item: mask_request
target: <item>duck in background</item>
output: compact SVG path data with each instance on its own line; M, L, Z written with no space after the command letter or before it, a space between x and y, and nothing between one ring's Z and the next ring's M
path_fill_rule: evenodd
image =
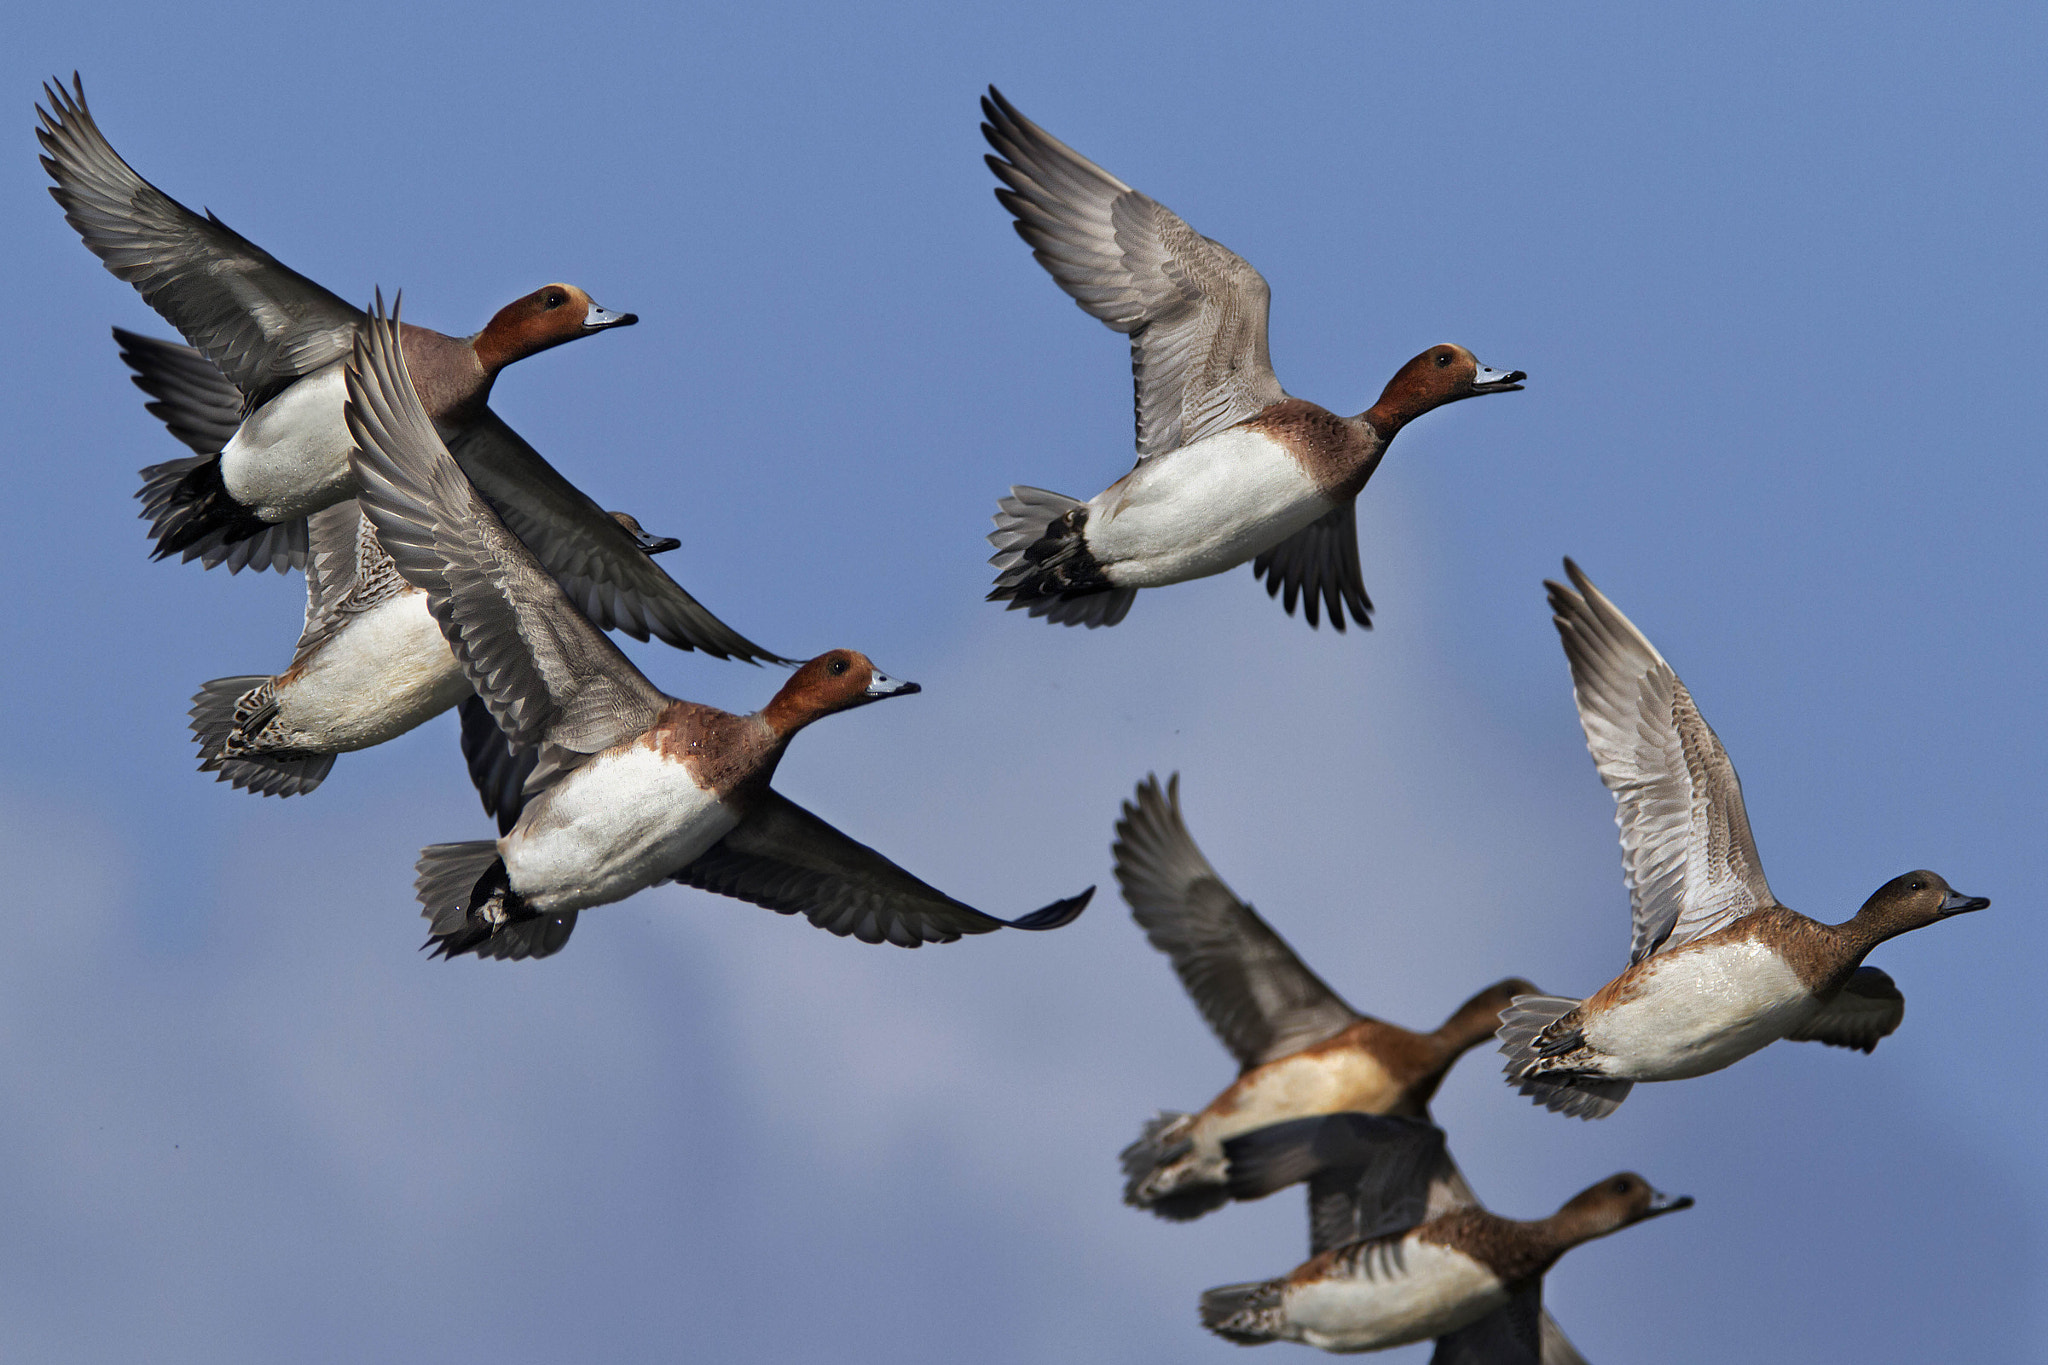
M1634 1173L1619 1173L1579 1193L1549 1218L1527 1221L1501 1218L1479 1204L1446 1153L1443 1131L1418 1120L1345 1113L1292 1121L1233 1138L1227 1145L1233 1186L1249 1198L1306 1179L1310 1188L1311 1258L1282 1279L1212 1288L1201 1297L1201 1318L1210 1331L1242 1345L1289 1339L1333 1352L1371 1351L1436 1338L1433 1365L1561 1365L1582 1360L1542 1310L1542 1277L1568 1249L1634 1224L1692 1206L1691 1197L1663 1195Z
M1199 1113L1161 1112L1122 1154L1126 1203L1176 1221L1197 1218L1233 1198L1224 1143L1238 1134L1287 1120L1348 1110L1426 1119L1428 1102L1457 1058L1494 1034L1509 1000L1537 991L1529 981L1512 977L1488 987L1460 1006L1436 1031L1419 1033L1360 1014L1323 983L1249 905L1235 896L1198 849L1180 814L1177 773L1164 790L1149 776L1123 806L1112 850L1119 886L1152 945L1167 955L1191 999L1241 1068L1238 1078Z
M1765 880L1734 767L1684 685L1646 637L1567 559L1570 587L1548 580L1548 598L1572 673L1576 705L1600 778L1614 794L1634 923L1629 968L1585 1000L1537 995L1518 997L1504 1016L1499 1036L1509 1082L1553 1111L1590 1119L1611 1114L1637 1082L1685 1079L1721 1069L1782 1038L1870 1051L1903 1020L1903 997L1887 973L1861 963L1884 940L1990 904L1986 898L1962 895L1932 871L1909 872L1882 885L1850 920L1831 926L1780 905Z
M982 104L989 166L1005 186L995 192L1037 260L1082 309L1130 339L1135 390L1138 465L1088 502L1021 485L999 503L991 562L999 571L989 598L1064 625L1110 626L1125 618L1137 591L1221 573L1248 561L1291 615L1299 598L1312 627L1325 603L1334 629L1371 623L1358 552L1355 501L1401 427L1435 408L1472 397L1520 390L1525 374L1487 369L1460 345L1433 346L1399 368L1371 409L1349 418L1286 394L1272 368L1267 347L1269 285L1249 263L1056 139L1017 111L992 85Z
M910 947L1003 928L1050 929L1069 923L1083 911L1093 889L1009 922L954 901L772 790L769 783L789 742L805 725L830 714L919 689L883 674L859 652L837 649L803 664L762 711L742 717L663 694L582 614L474 489L442 443L407 376L396 310L386 318L381 300L345 374L360 501L398 572L422 591L453 652L513 751L537 750L539 757L517 796L510 829L498 839L430 846L421 853L417 886L437 952L507 958L548 955L565 943L580 912L671 879L807 918L834 933Z

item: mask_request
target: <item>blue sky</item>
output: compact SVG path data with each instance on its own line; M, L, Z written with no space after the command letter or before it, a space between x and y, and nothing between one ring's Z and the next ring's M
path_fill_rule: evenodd
M1155 1107L1198 1107L1230 1070L1112 890L1107 849L1118 802L1147 771L1181 770L1190 824L1216 864L1357 1007L1423 1028L1500 975L1589 992L1625 961L1627 912L1608 800L1587 760L1538 582L1573 554L1680 670L1739 765L1774 890L1817 918L1842 919L1889 876L1929 865L1994 908L1880 948L1909 1011L1873 1057L1784 1044L1714 1077L1645 1089L1593 1126L1536 1111L1477 1053L1450 1077L1436 1110L1477 1187L1500 1212L1536 1217L1602 1174L1633 1167L1699 1207L1572 1253L1549 1279L1549 1305L1594 1361L2017 1359L2048 1333L2035 975L2043 854L2044 493L2043 14L2025 6L1523 6L1440 15L1411 5L962 7L534 8L151 6L30 8L1 58L18 130L0 201L16 325L0 384L10 442L0 852L13 924L0 970L0 1355L39 1360L1225 1361L1236 1353L1196 1325L1199 1290L1292 1267L1306 1242L1294 1196L1171 1227L1119 1206L1115 1154ZM599 499L686 543L665 563L739 630L784 653L855 646L926 692L807 732L782 769L781 789L956 895L1009 915L1096 881L1104 891L1074 928L905 952L856 945L739 903L668 887L591 915L561 958L522 966L427 961L409 887L418 844L484 834L448 719L338 766L313 797L265 802L196 775L183 712L202 679L283 667L299 624L299 583L146 562L134 470L182 453L142 410L107 328L166 329L75 240L46 194L29 129L39 80L78 68L107 136L145 175L351 299L402 286L409 319L460 334L533 286L566 278L643 324L529 361L500 382L497 409ZM974 100L992 79L1030 116L1257 264L1273 286L1272 354L1291 392L1353 413L1410 354L1445 340L1531 376L1527 393L1440 411L1405 431L1360 504L1376 630L1339 637L1285 617L1245 572L1147 595L1114 631L1060 631L984 604L987 518L1011 481L1089 495L1129 465L1125 344L1074 309L1031 260L990 193ZM634 653L668 691L751 710L780 675L651 647Z

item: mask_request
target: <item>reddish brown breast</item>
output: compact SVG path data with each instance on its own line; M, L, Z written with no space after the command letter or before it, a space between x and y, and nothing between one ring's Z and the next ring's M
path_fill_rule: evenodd
M697 782L727 804L743 809L767 790L786 743L756 716L742 716L697 703L679 700L669 704L639 742L653 748L661 758L685 764Z
M467 421L488 397L492 381L469 342L428 329L403 324L400 342L410 378L428 415L438 423Z
M1355 497L1369 479L1385 449L1385 443L1364 419L1344 418L1305 400L1290 398L1275 404L1242 424L1282 445L1299 461L1325 495L1336 502Z

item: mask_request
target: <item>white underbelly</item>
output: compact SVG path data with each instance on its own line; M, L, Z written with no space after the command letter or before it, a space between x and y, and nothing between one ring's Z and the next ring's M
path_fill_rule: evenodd
M355 494L355 482L349 466L351 443L342 414L345 395L342 362L336 362L296 382L247 417L221 452L221 476L229 495L267 522L277 523L301 518Z
M1509 1302L1505 1288L1492 1272L1466 1254L1408 1237L1398 1243L1373 1247L1367 1254L1372 1272L1290 1286L1285 1295L1286 1319L1301 1342L1329 1351L1368 1351L1429 1339L1457 1330Z
M266 732L266 742L321 752L344 752L369 747L393 739L459 703L472 690L428 609L426 593L411 588L356 617L321 646L298 675L277 689L278 715Z
M1587 1042L1607 1057L1606 1075L1641 1081L1684 1079L1721 1069L1780 1038L1818 1013L1820 1004L1779 956L1759 944L1739 943L1692 951L1679 950L1656 966L1633 997L1596 1015L1584 1030Z
M498 842L512 887L538 912L557 912L617 901L673 875L735 827L738 819L711 792L697 785L683 764L660 758L653 749L635 744L591 759L530 804L514 830Z
M1118 586L1153 587L1222 572L1252 559L1318 519L1333 507L1292 454L1265 435L1243 428L1235 428L1148 461L1091 502L1085 537L1090 552Z

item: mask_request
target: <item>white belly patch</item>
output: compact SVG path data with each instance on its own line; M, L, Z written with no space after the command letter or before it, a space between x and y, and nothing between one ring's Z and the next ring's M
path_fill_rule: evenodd
M296 382L247 417L221 452L221 477L230 496L266 521L278 523L306 516L354 494L355 482L349 467L350 440L342 413L345 396L342 362L336 362Z
M1090 552L1104 567L1107 578L1119 586L1154 587L1222 572L1252 559L1327 513L1333 505L1289 452L1266 435L1244 428L1235 428L1148 461L1091 502L1085 537Z
M1297 1340L1327 1351L1375 1350L1427 1339L1458 1330L1508 1302L1508 1293L1493 1272L1460 1251L1410 1238L1368 1252L1374 1273L1328 1278L1288 1287L1284 1299L1286 1318Z
M457 704L472 690L428 609L426 593L410 588L353 619L315 653L302 673L278 689L279 713L269 732L291 746L319 752L347 752L389 741Z
M1633 997L1596 1015L1585 1027L1586 1041L1609 1059L1604 1074L1640 1081L1683 1079L1718 1070L1780 1038L1812 1017L1821 1006L1782 958L1759 943L1733 943L1693 951L1679 950L1656 966Z
M697 785L684 764L660 758L650 747L630 745L591 759L536 800L512 832L498 842L512 886L537 912L552 913L617 901L672 875L737 826L737 818L709 791Z

